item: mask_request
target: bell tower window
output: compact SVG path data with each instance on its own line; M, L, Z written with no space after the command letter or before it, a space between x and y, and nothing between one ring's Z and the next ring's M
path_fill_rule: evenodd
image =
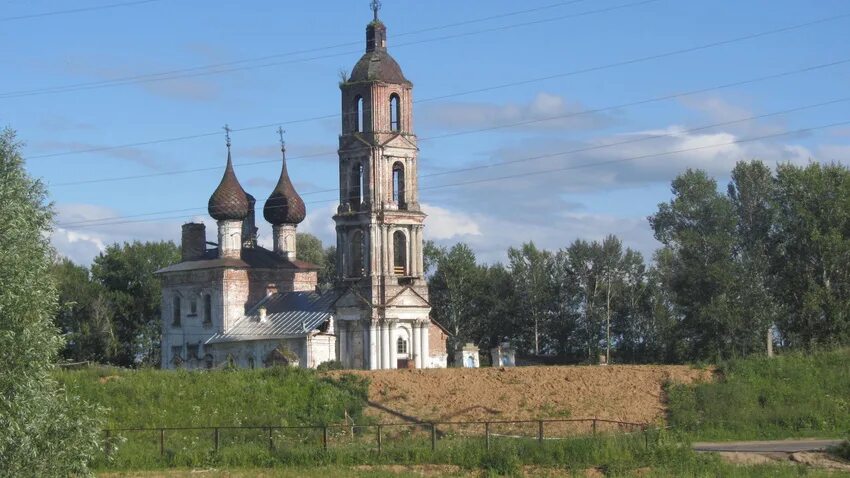
M406 203L405 198L405 184L404 165L400 162L393 163L392 172L392 200L397 204L399 208L404 208Z
M355 97L355 105L354 118L355 126L354 130L357 132L364 132L364 101L362 96L359 95Z
M404 276L407 275L407 240L405 234L401 231L396 231L393 235L393 252L394 256L393 265L393 271L395 275L400 275Z
M357 209L363 203L364 183L363 167L361 163L357 163L352 166L349 182L350 192L349 201L354 209Z
M390 97L390 129L395 132L400 131L400 100L398 94L392 94Z
M351 234L350 272L349 277L362 277L364 274L364 261L363 252L364 248L363 239L363 234L360 230L356 230Z

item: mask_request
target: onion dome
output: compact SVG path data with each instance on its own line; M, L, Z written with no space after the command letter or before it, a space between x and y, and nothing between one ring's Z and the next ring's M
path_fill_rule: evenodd
M227 143L228 151L226 168L224 174L220 183L210 198L208 204L208 211L211 217L217 220L243 220L250 214L251 208L248 197L235 175L232 164L230 148L229 134Z
M289 177L286 164L285 149L285 145L282 139L282 130L279 130L281 137L282 165L280 176L276 186L265 203L263 212L266 220L273 225L278 225L289 224L293 225L301 223L306 218L306 208L302 199L296 191Z
M352 71L349 82L366 82L379 81L387 83L399 84L410 83L404 76L400 66L387 52L386 43L387 28L379 19L375 18L367 27L367 39L366 52L356 64Z

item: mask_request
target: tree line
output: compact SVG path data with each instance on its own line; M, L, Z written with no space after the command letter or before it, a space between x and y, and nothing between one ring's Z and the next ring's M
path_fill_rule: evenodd
M774 171L760 160L737 163L723 192L716 181L701 170L687 170L672 181L672 198L647 219L660 246L649 260L614 236L592 241L579 239L556 251L542 250L531 242L508 250L506 264L480 264L469 246L462 243L446 248L429 243L426 249L433 318L453 332L452 346L471 341L486 350L508 340L523 354L549 356L561 362L594 363L605 357L616 362L650 362L673 363L716 360L765 352L768 340L785 349L805 349L850 343L850 170L838 164L778 165Z
M521 354L546 357L561 363L595 363L602 357L613 362L646 363L675 363L716 360L765 352L768 339L783 348L804 349L850 342L850 170L838 164L780 165L774 171L761 161L737 163L724 190L702 170L687 170L672 181L672 198L647 219L661 247L648 259L612 235L599 240L578 239L558 250L543 250L531 242L508 250L506 263L482 264L467 243L444 248L428 241L424 248L433 319L451 330L450 349L469 341L486 350L508 340ZM69 361L94 361L125 366L159 364L160 286L152 272L180 260L179 248L171 242L111 244L88 268L60 258L54 261L52 272L58 286L59 306L53 321L66 338L62 356ZM298 234L298 258L320 265L320 287L333 287L335 251L310 234Z

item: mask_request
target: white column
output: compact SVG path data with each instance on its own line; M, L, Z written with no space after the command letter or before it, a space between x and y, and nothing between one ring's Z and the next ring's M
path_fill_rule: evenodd
M396 321L390 321L388 326L389 332L388 334L389 338L389 369L396 369L398 361L397 358L397 346Z
M413 356L414 364L415 368L419 369L422 368L421 354L420 345L420 322L416 320L412 322L411 344L409 344L409 355Z
M421 340L422 360L423 368L429 368L430 357L429 340L430 320L424 321L420 330L421 334Z
M339 355L338 359L344 367L348 367L348 356L347 337L348 333L345 321L338 321L337 324L338 333Z
M390 360L389 349L389 325L385 321L381 325L381 369L388 369L390 368L389 364Z
M379 368L378 334L377 326L374 322L370 322L369 327L368 339L369 361L368 367L371 371Z

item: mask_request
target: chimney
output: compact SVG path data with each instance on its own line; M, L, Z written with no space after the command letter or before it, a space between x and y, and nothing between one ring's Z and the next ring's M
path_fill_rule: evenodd
M255 208L256 200L252 195L248 194L247 195L250 211L248 216L242 221L242 239L243 247L248 248L255 248L257 241L257 235L258 229L255 222Z
M187 223L182 226L181 251L182 261L186 261L197 260L202 258L206 249L206 242L205 225L202 223Z

